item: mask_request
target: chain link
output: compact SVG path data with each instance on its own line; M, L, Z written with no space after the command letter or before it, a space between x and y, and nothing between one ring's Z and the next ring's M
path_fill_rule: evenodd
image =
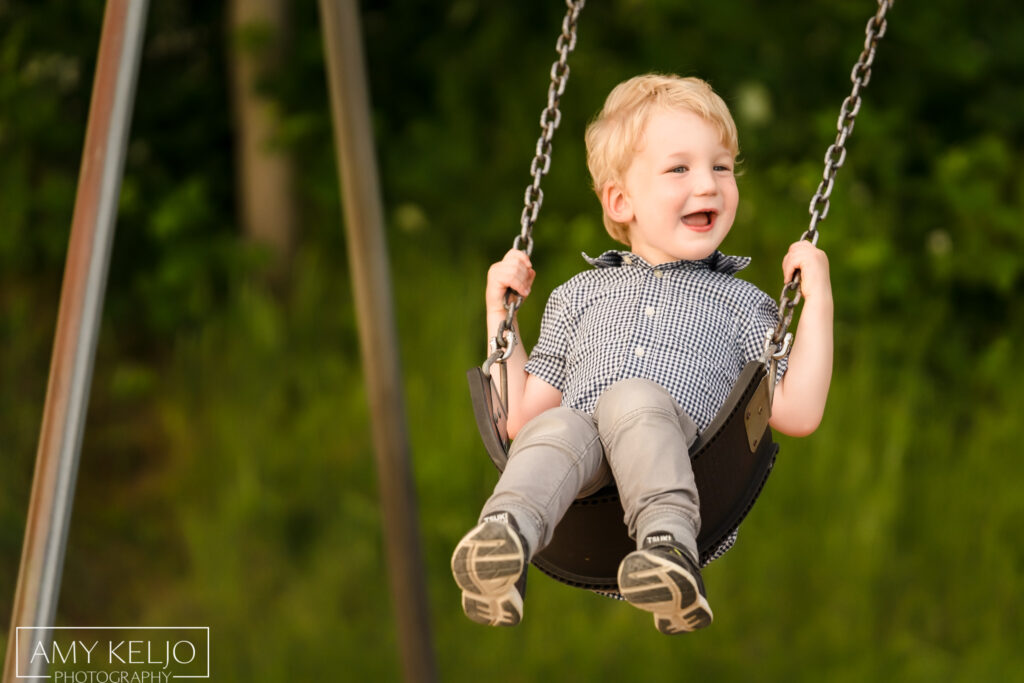
M560 98L564 95L570 72L567 59L576 46L578 17L587 0L566 0L567 11L562 23L562 30L556 42L557 60L551 65L547 104L540 116L541 134L536 145L535 154L530 166L532 181L525 189L520 233L513 240L513 248L532 254L533 244L532 232L545 196L540 186L542 179L550 169L553 136L561 121L562 115L559 108ZM513 323L515 314L523 300L521 296L510 290L506 297L506 318L501 322L491 343L491 355L485 365L488 369L494 362L503 363L511 354L512 348L516 342Z
M830 199L838 170L844 165L847 152L845 145L854 127L855 120L861 108L861 92L869 83L878 41L884 36L887 28L886 15L895 0L878 0L878 9L866 24L864 48L851 71L852 91L842 103L837 123L838 132L835 142L826 150L822 178L809 204L810 225L800 238L817 245L819 233L818 226L829 214ZM802 300L800 288L800 273L798 269L783 287L779 302L780 321L774 331L769 331L766 341L764 362L772 361L771 375L773 376L777 362L788 355L791 349L792 335L788 332L796 307Z
M543 176L547 174L550 168L553 136L561 121L560 100L565 91L569 75L568 57L576 47L578 18L586 0L566 0L567 12L562 23L562 30L556 42L556 47L559 57L552 65L550 72L551 81L548 89L547 104L540 117L541 135L537 142L534 158L530 167L532 182L526 189L524 196L524 207L521 218L521 230L513 246L531 255L533 246L532 230L543 202L543 192L540 187Z

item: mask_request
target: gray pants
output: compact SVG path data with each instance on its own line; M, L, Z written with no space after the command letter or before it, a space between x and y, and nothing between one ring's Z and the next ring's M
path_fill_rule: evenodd
M698 433L695 424L663 387L649 380L636 378L616 382L601 395L593 415L562 406L546 411L525 425L512 443L506 468L481 513L481 518L497 511L507 511L515 517L532 553L549 544L555 528L574 499L594 493L614 479L620 494L628 533L640 543L652 531L668 532L697 558L696 538L700 527L698 494L687 450Z

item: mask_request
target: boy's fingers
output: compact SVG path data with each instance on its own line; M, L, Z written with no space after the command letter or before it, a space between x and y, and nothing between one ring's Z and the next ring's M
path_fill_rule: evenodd
M532 266L528 257L523 251L513 248L506 253L502 260L490 266L488 273L486 297L489 305L494 307L506 305L508 295L516 294L524 298L530 294L536 273Z
M794 271L798 266L794 261L794 254L791 247L791 250L784 256L782 265L784 280L788 282L791 278Z
M827 257L824 252L809 242L802 240L791 245L790 249L784 257L782 264L785 282L791 281L795 271L800 270L802 274L801 283L801 291L806 296L809 291L820 288L822 282L827 283L828 279L828 264Z
M524 296L528 295L530 291L534 277L532 270L515 267L508 270L504 270L495 273L495 282L502 290L511 289Z
M528 268L525 273L521 279L521 283L524 289L520 290L524 295L529 293L529 292L532 287L532 283L534 279L535 273L533 270Z
M782 266L784 279L787 283L791 280L794 272L802 267L805 255L798 243L791 246L789 250L783 259Z
M506 254L504 260L519 263L527 267L531 267L531 263L529 257L525 252L515 248L511 248Z

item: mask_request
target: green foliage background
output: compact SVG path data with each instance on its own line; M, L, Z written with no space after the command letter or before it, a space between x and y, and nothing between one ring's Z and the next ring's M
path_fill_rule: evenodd
M563 4L554 0L524 2L377 0L362 2L433 630L442 681L517 681L692 679L727 681L1023 681L1024 571L1019 340L1024 332L1021 215L1024 208L1024 12L1017 1L896 3L821 240L831 259L836 306L836 368L825 422L812 438L782 440L782 457L735 550L705 573L717 620L708 632L665 639L643 612L533 575L525 622L515 630L486 630L464 619L447 566L450 550L473 521L496 476L476 437L462 376L484 353L482 290L487 264L501 256L515 235ZM316 3L295 2L288 63L262 85L286 114L281 143L300 159L301 235L285 286L271 287L261 275L269 256L243 241L237 226L226 77L232 42L219 4L152 1L58 617L66 624L208 624L213 632L213 676L218 681L397 680L401 675L393 609L388 593L374 468L337 189ZM756 257L746 276L770 293L781 287L780 256L801 231L873 2L854 0L689 3L678 0L593 0L585 10L536 241L537 295L521 312L524 335L535 340L543 294L582 267L578 254L611 247L586 182L582 130L614 83L641 71L656 70L703 76L721 92L737 115L744 161L740 216L723 249ZM0 615L11 612L103 3L0 1Z

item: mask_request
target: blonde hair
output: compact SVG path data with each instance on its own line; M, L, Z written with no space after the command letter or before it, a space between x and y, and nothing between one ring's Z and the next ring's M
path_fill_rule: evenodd
M621 182L641 142L641 137L652 111L660 107L691 111L710 123L720 132L722 142L735 158L738 154L738 135L735 123L724 101L705 81L697 78L652 73L634 77L617 85L609 94L602 109L586 129L587 162L593 181L593 187L599 198L605 186L610 182ZM617 241L629 245L628 226L613 220L605 212L603 219L606 230Z

